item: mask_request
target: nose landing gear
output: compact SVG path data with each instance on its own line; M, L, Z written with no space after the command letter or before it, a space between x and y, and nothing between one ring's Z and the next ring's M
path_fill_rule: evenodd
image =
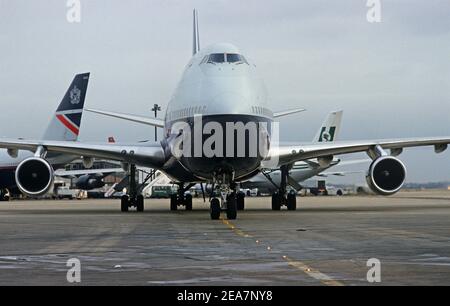
M244 207L243 200L239 194L240 193L236 194L236 185L233 181L234 174L222 174L214 176L216 177L214 186L218 186L216 188L212 188L212 196L210 202L210 215L212 220L216 220L220 218L220 213L222 210L226 212L227 218L229 220L234 220L237 218L238 202L242 208ZM220 194L220 200L213 195Z

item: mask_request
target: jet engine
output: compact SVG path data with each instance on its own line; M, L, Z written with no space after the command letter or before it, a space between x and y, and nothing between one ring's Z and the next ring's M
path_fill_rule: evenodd
M31 157L26 159L19 164L16 170L15 175L16 184L21 192L29 196L40 196L45 194L52 188L54 180L54 171L51 165L45 159L38 157Z
M390 195L394 194L400 190L405 180L406 176L406 169L403 163L398 159L392 156L381 156L374 160L370 166L366 178L369 187L376 193L382 195Z
M88 175L83 175L78 178L75 183L76 188L79 189L86 190L90 190L100 188L102 187L106 184L103 180L102 176L91 175L87 174Z

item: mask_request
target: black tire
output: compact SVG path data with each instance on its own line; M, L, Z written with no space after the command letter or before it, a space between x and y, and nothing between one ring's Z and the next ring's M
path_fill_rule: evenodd
M185 197L185 207L186 211L192 211L192 196L191 194L187 194Z
M227 198L227 210L226 212L228 221L229 220L235 220L237 217L237 204L236 195L235 193L231 193Z
M237 210L239 211L243 211L245 208L245 194L243 192L239 192L237 195Z
M217 198L213 198L210 203L210 215L212 220L218 220L220 217L221 208L220 207L220 202Z
M281 208L281 199L279 194L277 193L273 193L272 196L272 210L277 211L279 211Z
M338 196L343 196L343 191L339 189L336 194Z
M122 195L121 200L121 211L124 212L128 212L129 204L129 199L128 195Z
M287 206L288 210L293 211L297 210L296 209L296 194L294 193L289 193L287 197Z
M143 195L139 195L137 196L136 207L138 212L143 212L144 210L144 197Z
M173 211L177 211L178 201L177 196L176 194L172 194L170 198L170 210Z

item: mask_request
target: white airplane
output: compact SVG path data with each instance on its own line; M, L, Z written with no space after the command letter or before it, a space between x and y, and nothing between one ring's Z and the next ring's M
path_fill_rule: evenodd
M184 198L184 193L191 184L199 182L211 182L220 194L220 200L213 196L210 202L210 217L219 220L222 208L226 211L227 219L235 219L237 215L237 203L244 200L236 197L235 188L237 183L248 180L265 168L280 168L284 183L288 180L289 170L296 162L315 159L324 166L333 161L334 156L365 151L373 161L370 166L367 175L368 185L376 192L383 195L390 195L399 191L405 181L406 173L405 166L397 157L405 147L434 146L436 153L444 152L450 142L450 137L428 137L401 139L341 141L313 143L297 143L277 146L276 119L301 110L274 112L269 108L264 82L257 74L255 65L247 59L236 46L226 43L215 44L200 50L197 15L194 10L194 33L193 56L186 68L177 88L168 104L164 120L104 111L95 111L98 113L158 127L164 128L164 139L159 143L110 144L47 140L0 139L0 147L7 148L12 155L21 150L34 151L34 156L23 161L17 168L15 178L22 191L28 194L43 194L53 178L53 170L46 158L48 154L59 153L78 155L88 159L99 158L119 161L130 166L130 173L134 173L136 165L159 170L168 175L182 187L178 196L172 197L171 202L189 204L189 199ZM263 152L255 156L253 148L254 134L244 133L244 137L220 133L220 129L243 125L257 128L258 146ZM135 206L139 212L144 210L144 196L135 193L135 182L130 181L130 193L121 199L121 211L128 211L129 206ZM274 203L295 207L296 195L285 194L285 184L273 196ZM189 134L188 127L194 127L193 137Z
M89 78L89 73L83 73L75 76L51 120L42 138L44 140L56 140L73 142L77 140L80 128L86 94ZM15 178L15 171L18 165L23 161L33 156L29 151L19 151L12 149L0 150L0 201L8 201L11 193L14 194L19 193L20 185L17 185ZM78 156L56 153L47 154L48 161L52 168L59 168L72 161ZM34 194L41 188L51 188L51 185L47 185L49 181L49 177L41 177L42 181L33 188L28 190L30 195ZM42 165L40 164L33 163L37 165Z

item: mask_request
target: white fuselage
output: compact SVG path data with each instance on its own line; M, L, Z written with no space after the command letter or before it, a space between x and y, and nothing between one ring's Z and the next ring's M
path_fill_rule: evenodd
M194 116L202 116L202 127L211 122L215 122L224 128L229 123L258 123L266 123L268 136L257 141L264 147L269 147L273 113L267 106L267 93L263 80L257 75L255 66L244 57L236 47L230 44L217 44L206 48L194 55L187 66L177 87L168 105L165 117L165 134L168 145L181 132L173 127L177 123L184 122L192 126L194 121ZM262 158L249 156L235 158L231 158L224 156L216 155L212 158L203 156L189 157L184 156L166 164L163 170L169 175L179 181L209 181L225 173L231 176L233 180L240 181L256 174L260 169ZM210 60L212 55L225 56L226 60L222 62L214 62ZM228 139L224 132L220 141L223 141L224 147L229 146ZM241 61L229 62L232 55L240 57ZM201 135L203 144L208 135ZM248 135L245 144L249 145ZM259 128L258 133L263 133Z

